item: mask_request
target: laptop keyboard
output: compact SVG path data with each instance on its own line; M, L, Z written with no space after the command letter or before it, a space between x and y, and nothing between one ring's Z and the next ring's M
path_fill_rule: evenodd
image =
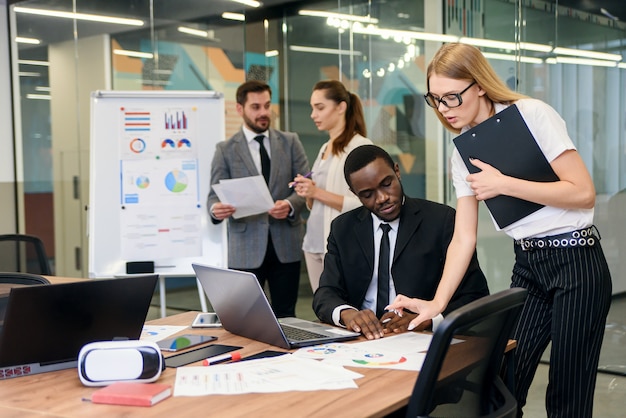
M304 341L314 339L325 338L328 336L313 332L283 324L280 325L285 335L289 341Z

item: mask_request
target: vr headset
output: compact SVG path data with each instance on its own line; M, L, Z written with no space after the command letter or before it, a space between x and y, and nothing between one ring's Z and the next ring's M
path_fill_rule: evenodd
M105 386L115 382L123 381L128 382L140 382L147 383L156 381L165 367L164 359L159 348L156 343L148 341L132 340L124 340L120 341L114 341L96 342L87 344L81 349L78 359L78 372L81 382L87 386Z

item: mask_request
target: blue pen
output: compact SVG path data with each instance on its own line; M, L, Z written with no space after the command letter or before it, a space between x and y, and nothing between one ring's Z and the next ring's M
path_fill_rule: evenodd
M311 178L313 172L311 171L306 174L302 176L306 178ZM289 188L293 188L296 184L298 182L293 181L288 184Z

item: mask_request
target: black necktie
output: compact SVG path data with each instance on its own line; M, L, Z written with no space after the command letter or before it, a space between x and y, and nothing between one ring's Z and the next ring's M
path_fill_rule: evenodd
M389 275L390 249L389 238L388 233L391 228L389 224L381 223L380 226L383 231L383 233L380 244L378 271L378 288L377 297L376 314L379 319L385 312L384 308L389 304L389 283L390 279Z
M270 159L266 149L263 142L265 137L263 135L259 135L254 138L260 145L260 154L262 173L265 180L267 184L269 184L270 170Z

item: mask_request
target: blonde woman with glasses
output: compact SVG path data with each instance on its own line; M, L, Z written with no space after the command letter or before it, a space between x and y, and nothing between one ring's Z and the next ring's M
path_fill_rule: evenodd
M549 380L546 398L547 416L552 417L592 417L597 367L611 295L611 278L601 246L599 233L593 225L595 191L592 179L567 132L564 121L554 109L542 101L527 97L510 90L500 79L480 51L475 47L463 44L445 44L435 55L427 69L428 92L424 98L445 127L456 135L478 125L509 106L516 105L545 157L558 177L555 182L533 182L505 175L494 167L477 159L469 160L481 171L470 175L457 149L452 153L452 173L457 199L455 231L447 253L442 279L433 300L427 301L399 296L387 309L407 309L420 314L412 322L412 327L442 312L461 280L475 248L477 236L479 202L502 194L544 205L541 209L501 229L513 239L515 258L511 286L529 289L529 294L513 337L518 341L515 353L515 387L520 417L532 381L543 352L551 341ZM498 139L507 142L506 136Z

